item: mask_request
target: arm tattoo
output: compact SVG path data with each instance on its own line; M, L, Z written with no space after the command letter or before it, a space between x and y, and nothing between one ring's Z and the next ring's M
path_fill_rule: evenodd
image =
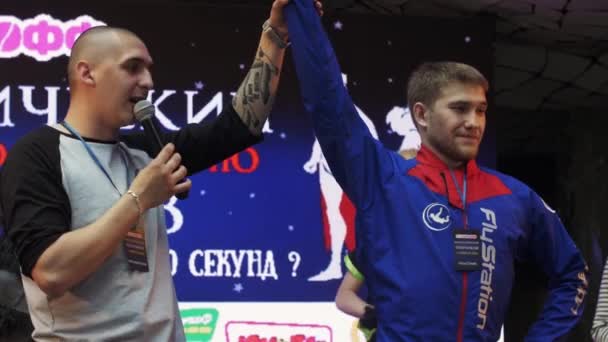
M266 54L259 48L252 66L233 99L232 103L235 110L253 134L261 134L264 123L268 117L273 105L276 93L276 84L274 89L271 88L271 83L275 77L277 79L280 72L279 68L273 65Z

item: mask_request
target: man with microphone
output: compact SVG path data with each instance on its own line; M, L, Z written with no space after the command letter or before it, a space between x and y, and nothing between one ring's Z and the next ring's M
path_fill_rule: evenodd
M0 179L0 201L6 232L18 256L30 314L35 329L32 336L35 340L185 341L169 264L169 250L162 204L172 196L190 190L191 182L185 176L202 170L261 140L261 131L271 109L278 85L288 34L282 11L288 0L275 0L268 21L264 24L254 65L240 87L231 105L209 125L192 124L166 137L168 142L157 155L151 151L160 147L140 133L128 136L120 135L120 128L133 123L135 104L146 98L153 85L150 69L153 62L144 43L133 33L123 29L104 27L93 28L82 34L74 44L68 65L70 104L65 120L59 125L42 127L26 135L13 146L4 165ZM154 110L143 103L140 110ZM321 3L315 0L315 5L320 13Z

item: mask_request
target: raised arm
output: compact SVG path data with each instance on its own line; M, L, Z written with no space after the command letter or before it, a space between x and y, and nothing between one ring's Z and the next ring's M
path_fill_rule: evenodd
M269 18L260 28L261 34L259 43L252 65L233 98L232 106L225 108L222 114L210 122L202 124L189 124L177 132L166 134L166 140L175 144L178 152L183 156L183 163L188 169L190 174L203 170L262 140L262 130L272 109L277 93L280 75L289 38L288 29L283 12L288 0L274 0ZM140 148L147 149L147 144L141 133L125 137L126 142ZM320 1L309 0L316 8L316 16L322 13Z
M288 0L274 0L269 19L264 23L259 45L252 65L246 77L241 84L233 100L233 106L239 116L253 134L260 135L264 124L272 108L276 95L282 66L288 39L288 29L283 16L283 10Z
M347 195L359 208L366 207L373 198L372 193L380 181L388 179L394 170L390 155L378 141L374 139L366 125L359 115L343 83L342 74L332 47L312 4L306 0L294 0L285 10L290 35L291 47L306 111L312 115L315 133L334 176Z

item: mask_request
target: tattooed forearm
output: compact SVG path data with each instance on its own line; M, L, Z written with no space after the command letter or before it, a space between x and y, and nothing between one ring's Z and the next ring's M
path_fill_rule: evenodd
M232 103L235 110L252 133L260 135L268 117L275 99L280 70L273 62L272 58L264 52L261 45L258 50L252 66L233 99ZM282 52L280 56L280 61L282 61Z

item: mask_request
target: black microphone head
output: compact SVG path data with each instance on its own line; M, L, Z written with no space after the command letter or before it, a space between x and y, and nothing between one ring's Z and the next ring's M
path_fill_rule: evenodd
M155 109L154 105L149 101L147 100L139 100L134 106L134 115L136 119L138 122L142 122L142 120L148 119L154 115Z

